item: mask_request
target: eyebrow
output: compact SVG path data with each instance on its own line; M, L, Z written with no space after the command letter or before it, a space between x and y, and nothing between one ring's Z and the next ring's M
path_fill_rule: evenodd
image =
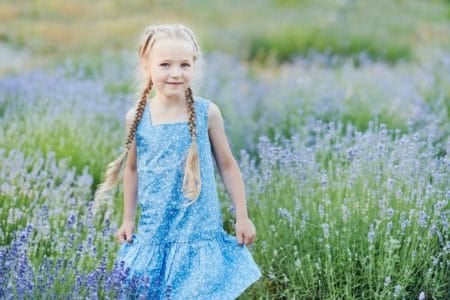
M160 62L164 62L167 61L171 62L174 60L168 59L161 59ZM189 62L192 60L188 59L183 59L179 61L183 62Z

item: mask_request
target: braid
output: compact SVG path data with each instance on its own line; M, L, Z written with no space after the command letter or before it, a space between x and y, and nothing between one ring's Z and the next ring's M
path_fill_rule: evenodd
M137 126L143 114L143 113L147 99L152 87L152 83L150 80L142 92L141 97L136 106L136 113L129 131L124 151L120 154L118 158L112 162L108 164L107 169L105 173L105 181L101 184L99 184L94 196L94 210L95 212L98 208L101 200L105 197L106 193L110 190L117 184L120 172L121 171L127 156L127 154L135 137Z
M192 93L192 89L189 87L186 91L186 100L188 108L189 116L189 127L191 138L195 141L197 137L196 134L196 129L195 116L196 116L195 112L195 108L194 101Z
M183 192L187 198L192 200L188 205L192 204L198 197L200 193L201 189L201 181L199 161L199 156L198 149L196 128L195 117L195 104L194 99L192 94L192 90L189 86L185 93L186 97L186 101L189 114L189 129L192 141L191 146L189 149L188 154L186 159L186 163L183 181Z
M142 93L141 98L137 104L136 107L136 114L130 129L125 146L125 151L128 152L129 148L130 148L135 136L137 126L143 114L143 113L147 99L152 87L152 82L150 81L149 83L144 89Z

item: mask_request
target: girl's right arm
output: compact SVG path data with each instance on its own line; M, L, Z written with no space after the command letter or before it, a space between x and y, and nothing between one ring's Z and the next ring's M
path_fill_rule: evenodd
M136 156L136 146L134 140L129 151L128 156L124 172L124 211L123 222L127 222L134 223L136 214L137 196L137 179L136 162L135 164Z
M137 198L137 175L136 152L136 144L134 139L128 152L127 159L125 166L124 173L124 211L123 222L129 222L134 223L135 221ZM128 135L132 122L134 118L134 108L128 112L126 117L127 135Z
M119 242L127 241L131 241L135 225L135 221L137 201L137 175L136 152L136 146L135 141L133 141L127 155L127 161L125 162L124 175L123 181L124 185L123 189L124 193L124 208L123 223L117 234ZM127 113L126 119L127 137L134 117L134 108Z

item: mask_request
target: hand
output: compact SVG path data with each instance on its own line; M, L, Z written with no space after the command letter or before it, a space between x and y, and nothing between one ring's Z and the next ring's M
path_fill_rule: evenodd
M123 223L116 233L116 236L119 242L121 243L126 242L124 241L131 242L132 240L132 236L134 229L134 222L123 222Z
M241 245L244 243L248 245L254 242L256 235L256 230L254 225L250 219L248 218L240 218L236 220L235 228L236 232L236 237L239 244Z

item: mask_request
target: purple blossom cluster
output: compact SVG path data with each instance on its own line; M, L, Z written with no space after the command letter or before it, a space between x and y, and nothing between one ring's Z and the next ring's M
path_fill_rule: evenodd
M106 264L109 256L107 250L103 253L94 271L86 272L82 261L88 259L96 260L99 255L96 249L100 247L111 247L110 238L114 229L109 218L102 223L103 230L97 232L91 211L92 201L91 184L93 179L86 168L81 175L76 175L75 169L69 167L65 159L57 161L51 151L46 156L39 152L29 157L17 150L6 152L4 148L0 150L2 165L0 176L1 213L7 216L6 222L2 223L0 242L0 299L46 297L54 297L58 287L62 289L75 278L75 282L72 297L79 295L80 291L88 289L93 296L100 287L107 290L120 284L120 269L106 271Z

